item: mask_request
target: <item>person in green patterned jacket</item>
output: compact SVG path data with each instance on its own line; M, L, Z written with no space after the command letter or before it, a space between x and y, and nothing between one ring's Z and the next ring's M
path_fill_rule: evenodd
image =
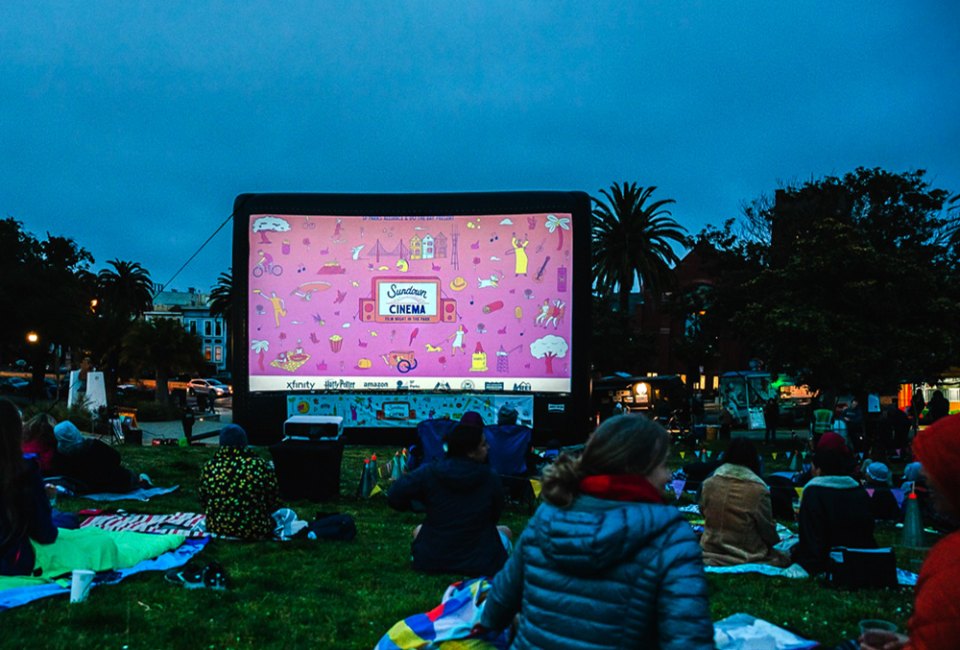
M270 538L274 529L272 513L280 507L278 483L274 471L263 458L247 447L247 435L243 428L233 423L222 428L220 435L220 450L201 468L199 491L199 499L207 514L206 528L209 532L223 536L252 540Z

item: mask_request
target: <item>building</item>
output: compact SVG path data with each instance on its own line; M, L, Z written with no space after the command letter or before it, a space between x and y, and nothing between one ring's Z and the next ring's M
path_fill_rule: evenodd
M148 320L163 318L178 320L188 331L200 337L202 354L216 374L226 370L227 352L227 324L220 316L211 316L209 310L210 298L209 294L197 292L193 287L186 292L174 290L161 292L154 298L152 311L145 312L144 317Z

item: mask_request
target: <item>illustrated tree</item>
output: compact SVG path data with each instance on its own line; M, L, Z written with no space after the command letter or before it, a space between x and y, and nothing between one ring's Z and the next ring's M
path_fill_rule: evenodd
M149 273L140 263L115 259L108 262L111 268L102 269L97 275L97 298L98 334L94 340L94 352L99 364L105 371L108 386L114 386L118 378L122 341L131 328L135 320L145 312L151 309L154 292L154 286Z
M169 402L169 378L175 373L198 371L204 364L200 338L184 329L180 323L172 319L136 320L123 339L121 347L121 361L138 371L153 370L156 374L156 401L165 404Z
M212 317L220 316L226 324L228 337L227 348L226 367L232 370L232 360L235 325L232 319L234 302L236 298L231 268L221 273L210 293L211 300L209 310Z
M648 202L656 187L641 187L634 183L613 184L609 190L601 189L602 198L593 198L592 225L592 268L597 292L607 297L616 293L620 312L627 313L629 306L629 296L636 281L642 289L649 289L652 297L657 300L660 291L670 280L670 267L680 261L672 245L684 243L685 229L673 219L666 207L675 202L671 198Z
M568 345L566 340L556 335L547 335L534 341L530 345L530 349L531 355L535 358L545 360L545 366L547 374L553 374L553 360L558 357L562 358L565 357L568 351Z
M956 256L945 233L944 205L948 192L930 187L921 171L894 174L883 170L860 168L841 177L830 177L777 191L776 201L758 215L770 224L770 245L759 244L759 272L744 284L739 297L726 296L734 323L774 371L784 371L815 389L861 392L892 391L899 382L933 378L960 359L960 330L955 325L960 312Z

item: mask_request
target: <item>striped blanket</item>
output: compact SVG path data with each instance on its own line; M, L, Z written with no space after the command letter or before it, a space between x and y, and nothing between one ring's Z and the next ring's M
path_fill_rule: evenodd
M88 518L81 524L80 528L94 527L110 531L120 531L159 534L174 534L181 535L191 538L198 538L207 536L205 529L205 514L191 513L176 513L172 514L126 514L100 515Z
M439 606L425 613L416 614L396 623L380 640L374 650L437 650L441 648L445 650L503 650L508 647L507 633L490 633L481 638L474 638L470 631L480 620L487 593L490 588L490 582L484 578L477 578L472 580L456 582L448 587Z

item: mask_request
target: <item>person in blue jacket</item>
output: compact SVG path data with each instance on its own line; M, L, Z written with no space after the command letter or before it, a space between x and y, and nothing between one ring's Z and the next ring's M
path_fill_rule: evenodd
M713 633L700 548L691 528L676 508L665 503L662 492L671 475L665 464L669 450L669 436L661 426L638 414L610 417L591 435L580 458L563 455L544 472L542 495L545 500L529 523L506 565L494 578L477 631L506 629L516 617L517 625L511 649L592 650L632 649L691 650L714 648Z
M48 544L56 541L58 530L52 520L51 507L42 481L39 466L33 458L25 458L21 452L22 421L19 409L10 400L0 399L0 575L31 575L35 562L35 555L31 540L41 544Z
M473 577L494 575L503 565L507 557L509 529L497 526L504 502L501 482L487 463L488 446L484 436L482 418L476 412L467 412L446 438L447 454L444 459L424 465L399 479L389 491L387 499L390 506L398 510L411 510L419 503L426 508L425 522L415 529L412 546L413 568L422 572L455 574Z

